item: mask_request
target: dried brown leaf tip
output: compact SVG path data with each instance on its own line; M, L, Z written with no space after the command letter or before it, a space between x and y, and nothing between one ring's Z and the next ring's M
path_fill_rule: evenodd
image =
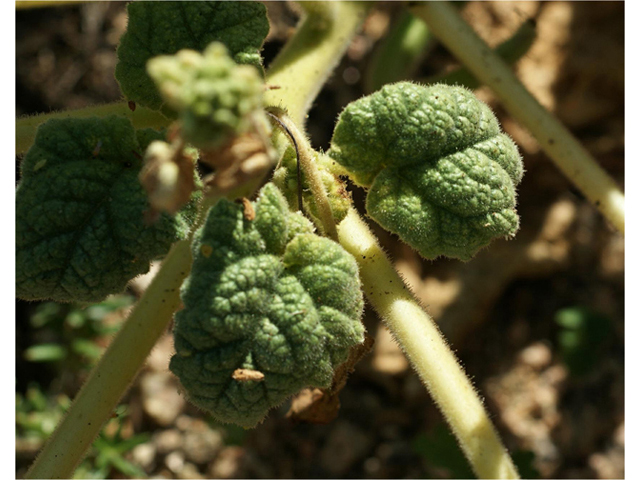
M239 200L239 201L243 206L243 214L244 218L248 221L252 221L256 218L256 214L255 209L251 201L245 197L244 197Z
M214 169L214 173L204 178L204 183L207 188L220 193L225 193L241 185L254 177L264 174L272 166L272 157L270 149L265 141L264 136L255 132L249 132L234 138L224 146L212 151L202 151L200 161Z
M317 424L327 424L332 422L337 417L340 407L339 396L331 394L329 390L325 390L317 388L306 388L296 395L293 399L289 410L286 416L295 422Z
M340 408L339 393L345 385L348 375L354 370L355 366L373 347L374 339L366 334L364 342L351 348L347 360L336 368L330 389L308 388L303 390L293 398L290 408L286 416L295 422L319 424L327 424L333 421L337 416Z

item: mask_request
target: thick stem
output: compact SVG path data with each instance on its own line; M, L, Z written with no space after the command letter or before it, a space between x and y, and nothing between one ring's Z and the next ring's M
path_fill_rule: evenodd
M204 223L208 211L216 204L220 197L212 196L202 200L196 221L188 238L173 245L151 283L75 398L66 415L47 442L27 473L26 478L70 478L89 447L144 363L155 344L166 330L175 312L181 305L179 294L182 283L191 270L192 258L190 246L193 234ZM253 190L259 186L259 179L250 183Z
M386 255L380 247L375 237L355 211L351 210L338 227L340 244L358 260L363 288L367 298L398 341L449 424L478 478L518 478L518 473L484 408L483 403L435 323L421 307L399 277Z
M16 155L27 151L33 143L38 126L50 119L70 118L103 117L110 115L116 115L128 117L137 129L149 127L159 129L168 125L171 121L159 113L141 106L138 106L132 111L127 102L117 102L114 103L88 107L76 110L69 110L58 112L54 112L24 117L16 120Z
M184 279L190 270L191 260L190 241L184 240L175 244L164 261L160 270L107 350L74 400L65 417L47 442L25 478L70 478L78 464L134 378L160 336L165 332L174 312L180 305L179 290Z
M319 16L312 14L306 16L294 35L278 55L269 68L266 78L268 85L279 87L265 93L265 104L271 106L285 108L289 115L300 130L304 130L307 113L320 90L342 57L370 6L369 2L313 2L313 8L306 9L315 12L319 9L324 13ZM319 8L324 4L324 8Z
M437 37L481 82L489 86L515 119L528 129L538 141L541 147L560 169L618 230L624 234L624 195L613 179L598 165L596 161L561 122L550 113L530 94L503 60L484 43L448 2L434 2L415 3L411 11L426 22Z

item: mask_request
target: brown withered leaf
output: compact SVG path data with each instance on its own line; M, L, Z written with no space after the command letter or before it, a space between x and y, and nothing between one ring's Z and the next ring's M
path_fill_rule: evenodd
M290 408L286 416L295 422L319 424L328 424L337 417L340 406L339 393L345 385L349 374L354 370L356 364L373 348L374 338L365 334L365 339L363 343L352 348L346 361L335 369L332 385L329 389L310 388L304 389L293 398Z
M264 173L271 167L272 161L270 153L263 136L256 132L248 132L233 139L223 147L214 151L202 151L200 161L213 168L215 172L204 179L205 187L220 193L225 193L255 177Z
M243 198L236 200L243 205L243 214L244 218L248 221L253 221L256 217L256 213L253 205L249 199L245 197L241 197Z

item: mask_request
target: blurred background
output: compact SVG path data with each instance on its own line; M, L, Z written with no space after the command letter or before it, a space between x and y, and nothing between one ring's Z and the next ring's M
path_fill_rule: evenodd
M428 262L373 223L372 227L404 278L442 329L482 396L524 478L624 478L624 240L560 173L529 134L508 115L486 87L477 86L476 95L490 104L523 153L526 174L518 190L521 230L513 241L496 241L468 263L444 259ZM369 308L364 321L375 343L371 352L360 361L341 394L340 416L330 425L300 424L285 417L289 404L274 410L260 427L251 430L217 424L181 397L177 382L167 367L174 346L170 334L164 336L76 474L83 478L465 478L473 476L436 408L392 337ZM501 48L525 85L541 103L560 118L624 189L624 2L468 2L460 6L463 16L488 44ZM16 302L16 475L21 478L133 304L150 280L149 275L134 280L127 292L94 306ZM75 6L22 10L16 12L16 116L118 101L122 96L113 75L116 62L115 48L127 24L125 2L97 2ZM345 105L389 81L408 79L424 82L447 79L472 82L458 71L458 63L419 22L407 15L402 3L379 2L311 110L307 127L315 147L327 150L336 117ZM298 8L289 2L266 2L272 27L263 51L266 67L295 30ZM382 53L399 31L415 28L420 55L410 54L398 68ZM354 201L362 208L363 193L353 188Z

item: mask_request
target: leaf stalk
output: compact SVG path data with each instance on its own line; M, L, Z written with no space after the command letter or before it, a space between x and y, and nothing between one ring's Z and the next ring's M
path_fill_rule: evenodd
M479 478L519 478L518 473L487 413L482 401L434 321L417 302L396 271L374 236L353 208L338 227L340 243L358 262L365 295L397 340L452 429L465 455Z
M298 156L298 168L302 170L312 193L314 201L317 207L324 232L334 241L338 241L338 235L332 211L327 194L318 170L315 164L315 159L316 155L305 135L300 132L294 123L286 114L282 109L277 109L271 108L267 112L277 119L277 123L283 128L290 137L296 149ZM300 193L300 177L298 177L298 187ZM299 195L299 203L302 199Z
M25 478L71 478L75 469L98 434L158 340L166 330L180 302L179 293L181 284L190 270L191 254L189 240L181 240L174 245L165 259L160 270L110 345L73 401L66 415L51 436L27 473Z
M266 83L279 88L265 92L265 104L286 109L293 122L302 130L308 113L314 100L342 57L370 7L370 2L314 2L313 8L309 5L310 14L306 15L294 35L281 51L270 66L266 76ZM320 21L314 13L323 3L329 11L322 14Z

